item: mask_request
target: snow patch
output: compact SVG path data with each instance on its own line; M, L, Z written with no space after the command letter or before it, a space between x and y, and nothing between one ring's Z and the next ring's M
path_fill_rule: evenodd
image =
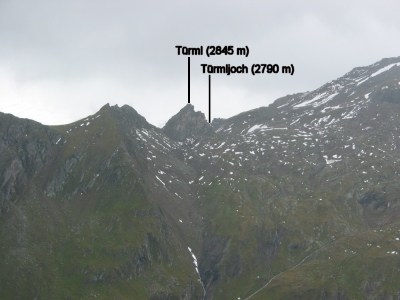
M225 142L223 142L215 149L220 149L224 144L225 146Z
M328 110L334 110L342 108L340 105L336 105L338 106L328 106L321 110L321 113L324 113Z
M380 74L389 70L393 67L396 66L400 66L400 63L394 63L392 64L391 64L387 66L380 69L371 75L370 77L374 77Z
M292 106L295 108L303 107L308 105L324 97L327 93L325 92L321 94L318 94L311 99L303 102L299 104Z
M204 294L205 294L205 288L200 275L198 268L198 263L197 258L190 247L188 247L188 251L189 251L193 259L193 263L195 267L196 273L198 274L199 280L199 281L201 284L202 285Z
M333 163L341 161L340 159L328 159L328 157L329 156L325 155L323 156L325 160L327 165L333 164ZM332 156L335 158L337 158L337 155Z
M334 93L330 95L327 95L327 92L326 92L317 95L311 99L298 104L292 107L297 108L299 108L304 107L310 105L314 106L312 107L317 107L322 105L333 99L334 97L338 95L338 93Z
M263 131L280 130L287 130L287 128L282 128L274 127L276 128L270 127L266 126L268 125L257 124L253 126L247 131L247 134L254 132L256 130Z
M253 126L248 130L247 134L248 133L250 133L254 131L262 128L263 126L264 125L257 124Z
M370 77L366 77L366 78L362 80L357 83L357 86L361 85L361 84L370 79Z
M166 186L164 182L156 175L157 176L155 176L158 181L162 183L164 187Z

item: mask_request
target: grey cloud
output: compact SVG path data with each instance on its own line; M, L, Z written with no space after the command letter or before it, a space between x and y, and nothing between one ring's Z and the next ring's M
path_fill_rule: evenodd
M215 106L212 113L216 117L227 117L246 109L268 104L278 96L312 89L347 72L353 67L372 63L384 57L398 56L400 27L400 20L397 16L400 6L399 1L288 1L177 1L56 1L0 0L0 86L8 85L7 89L0 90L0 110L48 123L68 122L94 112L106 102L132 105L150 121L159 126L186 103L186 57L177 57L174 46L178 44L191 46L213 44L249 45L252 54L248 58L226 57L210 59L203 57L192 57L193 104L202 110L206 109L207 96L206 75L200 73L199 63L275 63L282 64L293 63L297 68L294 76L235 77L213 76ZM28 103L33 109L25 109Z

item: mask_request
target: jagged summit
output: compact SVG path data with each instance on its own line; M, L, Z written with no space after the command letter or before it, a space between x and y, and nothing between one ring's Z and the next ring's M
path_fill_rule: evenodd
M120 107L121 106L115 105L112 106L108 103L102 107L96 115L100 115L107 116L112 118L122 125L129 126L140 127L147 127L151 126L143 116L138 113L135 109L128 105L124 105Z
M208 136L214 131L210 125L207 121L204 114L199 111L195 112L193 104L188 104L183 108L167 122L163 129L166 135L172 139L178 141L183 141L189 138L197 139L203 136Z

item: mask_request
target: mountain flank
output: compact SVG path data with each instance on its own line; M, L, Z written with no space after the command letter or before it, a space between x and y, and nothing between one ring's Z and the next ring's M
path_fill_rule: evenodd
M161 128L154 127L132 107L104 105L97 113L76 122L60 126L48 126L0 112L0 299L302 299L398 299L400 295L400 188L398 183L400 174L400 57L384 59L369 66L359 67L315 90L281 97L267 107L258 108L227 119L217 119L210 125L203 114L187 104Z

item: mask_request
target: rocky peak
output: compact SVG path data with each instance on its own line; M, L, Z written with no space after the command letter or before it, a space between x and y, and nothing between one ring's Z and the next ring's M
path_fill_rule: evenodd
M183 108L167 122L163 129L166 135L172 139L179 141L184 141L185 139L192 138L196 140L204 136L209 136L213 131L212 127L207 121L204 114L199 111L196 112L193 105L188 104Z
M128 105L124 105L120 107L118 105L110 106L108 103L102 107L99 112L100 115L105 115L110 117L118 121L121 125L126 126L132 126L142 128L151 126L144 117L139 114L135 109Z

